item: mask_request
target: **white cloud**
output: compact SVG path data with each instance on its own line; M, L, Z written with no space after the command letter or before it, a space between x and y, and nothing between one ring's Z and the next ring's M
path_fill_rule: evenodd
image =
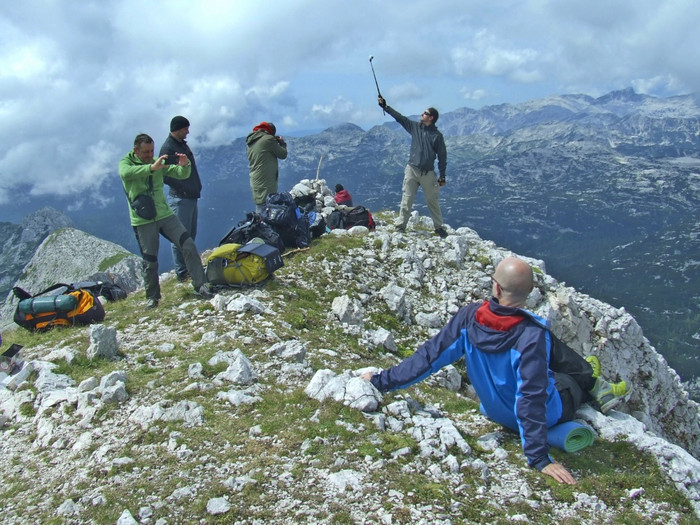
M488 94L487 90L481 89L470 90L466 88L462 88L460 91L465 99L468 100L479 101L485 98Z
M284 127L284 128L288 129L293 128L297 126L297 123L294 118L288 115L284 117L283 116L282 123ZM280 132L284 132L282 128L280 128Z
M317 104L313 104L311 110L312 116L322 122L329 123L346 120L353 115L354 110L352 102L340 96L334 99L330 104L325 105Z
M479 75L492 76L502 76L517 82L534 82L541 78L538 68L543 59L540 53L531 48L506 47L500 39L485 30L480 30L470 42L463 44L452 49L451 56L456 73L461 76Z
M77 183L95 187L114 173L119 158L129 149L136 132L149 132L159 144L165 137L171 117L181 113L190 119L192 148L223 144L246 134L262 119L280 123L289 131L318 128L349 121L367 127L387 120L376 105L376 91L368 58L371 53L382 93L401 111L409 113L437 103L443 113L464 105L465 101L494 104L571 91L596 94L630 86L654 94L669 95L700 90L700 38L695 28L700 10L697 1L607 0L525 0L521 2L444 0L437 9L429 2L359 0L351 3L298 1L273 4L242 0L204 0L195 3L182 0L87 0L79 4L67 0L7 2L0 17L0 117L3 123L0 133L0 202L13 198L13 193L29 187L34 195L83 190Z
M413 102L420 99L426 95L425 90L413 82L408 82L400 84L389 86L386 97L389 104L395 103Z

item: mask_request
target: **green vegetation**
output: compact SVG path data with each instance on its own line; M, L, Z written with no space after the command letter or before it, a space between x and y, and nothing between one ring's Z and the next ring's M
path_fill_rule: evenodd
M121 252L114 255L101 261L98 266L98 271L103 272L119 263L121 261L125 259L133 256L133 254L126 252Z
M594 447L576 455L553 450L552 455L571 469L580 481L575 487L561 486L524 465L519 437L480 417L477 401L424 382L402 393L386 394L384 406L408 395L423 405L430 405L453 419L472 449L470 457L453 447L449 452L462 465L458 472L436 478L429 470L443 458L422 457L418 440L409 431L381 431L362 412L332 401L320 403L307 397L303 390L311 377L283 381L266 350L279 340L299 339L307 348L312 369L329 368L337 372L371 365L386 366L411 353L427 336L426 329L400 323L382 301L365 297L365 328L391 330L399 348L396 356L368 347L329 316L333 299L345 293L356 300L363 293L354 279L339 279L342 264L358 273L365 270L364 259L356 255L374 244L376 239L328 235L315 242L311 250L293 253L262 291L271 311L264 314L215 312L210 303L193 299L189 284L165 281L160 308L145 312L143 292L135 293L124 301L106 304L106 324L117 328L122 346L120 361L90 360L84 355L89 343L88 328L58 329L36 335L19 329L2 335L5 342L24 344L26 358L40 357L59 347L77 352L71 363L59 362L55 372L69 375L77 383L89 377L99 378L114 370L127 371L127 392L143 406L191 401L203 407L203 426L187 427L180 421L157 421L145 429L129 421L130 404L104 406L93 418L94 425L107 427L118 439L99 433L86 453L96 456L87 476L69 461L60 461L61 469L54 468L59 455L69 454L70 444L54 440L32 453L56 474L40 493L31 489L36 467L21 469L19 459L0 486L2 501L21 497L27 520L44 523L64 523L54 512L66 499L81 500L80 522L115 523L125 508L135 516L144 505L153 511L151 523L162 517L170 523L295 522L357 523L359 506L365 523L377 523L388 514L394 523L415 523L421 508L457 523L511 523L515 515L535 523L599 523L599 518L589 506L577 509L577 519L559 519L553 509L573 505L581 492L602 502L615 523L692 523L693 512L685 498L659 470L654 458L623 442L596 441ZM214 379L227 365L207 363L217 352L240 348L259 373L255 404L235 406L216 395L232 385L214 385ZM368 488L359 495L351 490L329 497L329 476L347 470L356 472ZM508 458L497 461L477 444L480 435L497 432ZM55 425L76 425L82 416L75 406L66 406L47 415ZM225 515L208 515L207 501L224 496L233 507ZM654 510L645 509L629 493L641 487ZM28 419L37 415L33 403L23 403L19 412ZM190 378L188 370L192 363L201 363L203 379ZM490 479L470 464L477 459L489 465ZM514 495L493 501L492 484ZM202 334L214 331L220 339L203 343ZM516 498L525 485L532 495ZM507 471L511 479L501 479L500 468ZM373 509L363 505L365 499L376 502ZM27 447L39 436L32 434L27 437ZM98 495L104 498L101 504L90 503ZM464 377L463 363L456 365Z

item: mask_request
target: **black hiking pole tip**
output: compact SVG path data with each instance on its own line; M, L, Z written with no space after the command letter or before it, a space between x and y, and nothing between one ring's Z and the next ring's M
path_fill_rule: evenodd
M378 94L378 98L379 97L383 98L380 92L375 72L373 66L372 61L374 57L372 56L374 55L370 55L369 60L371 67L374 79ZM384 116L386 113L384 109L382 107Z

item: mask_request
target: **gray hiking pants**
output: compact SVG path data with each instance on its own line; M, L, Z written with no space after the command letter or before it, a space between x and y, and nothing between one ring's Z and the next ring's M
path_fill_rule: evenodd
M435 230L443 226L443 220L439 202L439 187L435 171L424 171L410 165L406 165L402 189L402 197L399 214L401 226L405 227L408 222L415 197L419 187L422 187Z
M166 218L143 225L134 226L135 235L140 248L143 261L143 275L147 299L160 299L161 295L159 281L158 266L159 236L162 235L181 250L188 272L192 279L193 285L196 291L206 282L206 278L199 254L192 238L180 221L174 214Z
M182 224L190 234L193 241L196 239L198 220L198 199L181 198L168 195L167 201L171 208ZM187 275L187 269L182 251L173 244L172 249L174 268L177 275L180 277Z

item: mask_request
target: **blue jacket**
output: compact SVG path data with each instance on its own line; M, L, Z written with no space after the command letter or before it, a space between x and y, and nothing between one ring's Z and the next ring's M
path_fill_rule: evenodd
M547 430L558 422L562 415L561 399L555 387L554 374L549 368L551 337L545 319L523 309L501 306L495 298L488 302L471 304L460 309L439 333L420 347L414 354L397 365L372 376L372 384L381 391L405 388L420 381L461 357L465 357L467 373L481 403L481 410L493 421L519 432L524 453L530 466L540 470L553 461L548 455Z

